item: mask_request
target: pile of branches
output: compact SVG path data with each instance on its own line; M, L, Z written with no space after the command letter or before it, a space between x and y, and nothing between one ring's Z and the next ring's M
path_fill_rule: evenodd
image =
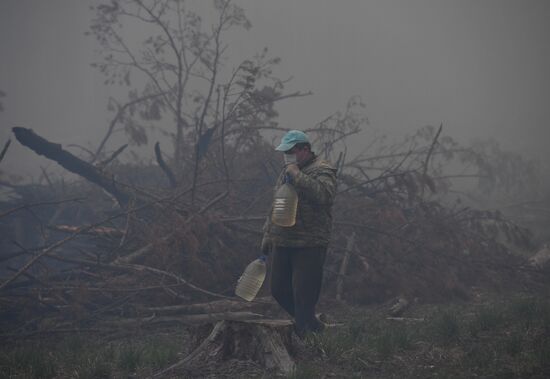
M257 309L270 305L271 300L264 298L254 303L246 303L233 296L234 284L247 263L257 256L263 221L270 206L273 184L280 168L280 159L259 136L243 150L225 152L231 159L232 175L218 165L219 160L206 156L201 162L201 181L174 188L160 166L133 166L113 161L108 172L84 161L27 129L13 128L19 142L86 179L72 184L50 182L48 186L12 186L20 199L2 204L0 220L3 235L0 278L1 326L3 336L72 330L115 330L121 325L155 325L169 323L191 323L219 319L246 319L260 316ZM320 156L332 160L338 168L339 190L334 208L334 232L327 260L324 296L357 303L382 302L397 296L434 301L469 296L473 287L490 286L501 288L511 284L526 283L531 274L522 268L526 258L514 252L511 246L533 249L529 232L506 219L499 212L474 210L458 201L450 204L437 197L449 190L449 181L437 177L442 157L448 158L459 150L450 140L440 139L441 128L431 128L421 136L428 143L411 142L405 152L377 153L366 151L352 159L347 158L346 137L358 134L365 121L351 111L356 104L351 104L345 113L331 116L309 131Z
M357 303L383 302L396 297L430 302L470 298L476 289L502 290L538 286L544 277L526 265L526 259L536 247L530 230L515 223L498 210L474 208L463 200L467 195L453 196L453 177L444 174L455 159L464 162L477 162L480 166L470 175L461 175L475 178L484 185L488 178L481 172L491 165L477 151L459 146L451 137L441 137L442 125L437 129L429 126L420 130L401 145L401 150L383 151L373 155L359 155L345 164L340 171L340 190L335 208L335 238L332 245L332 258L327 275L333 284L329 290L337 299L345 297Z

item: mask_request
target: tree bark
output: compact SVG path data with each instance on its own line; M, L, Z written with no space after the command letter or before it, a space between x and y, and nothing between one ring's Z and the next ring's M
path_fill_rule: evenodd
M164 377L175 370L179 370L195 372L199 370L203 373L211 365L231 359L244 360L242 361L252 360L268 370L273 370L288 375L295 370L295 362L291 355L293 326L292 322L287 320L258 320L236 321L224 320L216 323L209 334L196 349L191 352L187 357L173 365L155 374L154 378Z
M115 184L113 179L108 177L94 166L87 162L80 159L62 148L60 144L53 143L36 134L30 129L15 126L12 130L20 143L29 148L38 154L44 156L49 159L53 160L69 171L83 177L88 180L99 186L115 197L118 202L122 207L126 206L129 200L129 195L118 189Z

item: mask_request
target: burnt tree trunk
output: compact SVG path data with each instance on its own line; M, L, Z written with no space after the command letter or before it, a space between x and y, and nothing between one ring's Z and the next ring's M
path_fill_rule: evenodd
M287 375L293 372L295 368L295 363L291 355L292 345L293 322L286 320L267 320L248 320L244 321L228 320L223 320L216 323L207 337L187 357L173 365L155 374L155 378L163 377L169 373L173 374L175 370L192 371L200 370L231 359L235 359L243 361L253 361L268 370L278 371Z
M127 194L116 187L114 180L101 172L98 168L63 149L60 144L53 143L36 134L30 129L15 126L12 130L19 142L23 145L31 149L38 154L56 162L69 171L83 177L88 180L101 187L106 191L115 197L119 204L124 207L128 204L129 198Z

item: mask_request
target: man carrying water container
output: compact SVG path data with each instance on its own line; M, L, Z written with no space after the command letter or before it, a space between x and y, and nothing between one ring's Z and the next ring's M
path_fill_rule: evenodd
M301 338L308 332L318 332L324 327L315 315L315 307L318 300L322 284L323 268L327 248L330 238L332 222L331 209L336 191L336 170L328 162L317 157L312 150L308 136L301 131L291 130L285 134L276 150L284 153L285 166L276 184L276 197L280 187L287 183L293 187L298 198L294 222L292 226L277 225L273 217L273 208L268 216L263 229L264 233L261 245L262 253L273 252L271 282L272 295L285 311L295 319L295 331Z

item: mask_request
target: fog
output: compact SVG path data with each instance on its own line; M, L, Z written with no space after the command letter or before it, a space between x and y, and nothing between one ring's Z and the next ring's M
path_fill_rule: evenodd
M286 86L289 91L313 91L311 96L293 99L278 104L280 126L301 129L309 128L329 114L344 107L350 96L359 95L363 98L372 129L395 136L405 135L425 125L444 125L444 133L466 143L475 139L495 138L505 148L548 162L548 131L550 88L550 23L550 2L543 0L514 1L508 0L430 0L336 1L322 0L238 0L252 23L252 29L228 35L234 65L265 47L282 59L278 73L283 78L293 78ZM107 110L107 98L120 96L120 89L103 85L104 78L90 64L99 58L95 39L84 35L94 14L88 9L95 1L49 0L1 0L0 8L0 90L6 94L0 101L4 109L0 114L0 144L10 138L12 126L30 127L50 141L96 147L112 116ZM1 170L28 179L40 172L40 166L53 169L56 165L41 158L14 142L0 166ZM211 2L201 1L199 6L207 12Z

